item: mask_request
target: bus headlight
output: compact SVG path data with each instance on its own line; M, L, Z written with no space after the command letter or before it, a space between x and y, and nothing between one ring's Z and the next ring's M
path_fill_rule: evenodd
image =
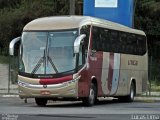
M18 85L24 87L30 86L29 85L29 84L21 81L18 81Z

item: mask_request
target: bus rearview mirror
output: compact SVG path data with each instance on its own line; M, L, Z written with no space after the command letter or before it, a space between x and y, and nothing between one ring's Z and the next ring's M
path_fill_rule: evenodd
M78 36L75 41L74 44L74 53L79 53L80 47L80 45L82 41L86 36L87 35L83 34L79 36Z
M10 42L9 47L9 55L13 55L14 57L15 53L14 50L15 52L15 48L16 42L17 44L20 40L20 37L18 37L14 39Z

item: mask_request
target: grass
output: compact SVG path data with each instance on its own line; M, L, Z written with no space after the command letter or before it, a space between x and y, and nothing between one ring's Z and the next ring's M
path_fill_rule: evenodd
M159 86L157 85L153 85L152 83L151 87L151 91L154 92L160 92L160 84Z
M9 64L9 57L7 56L0 56L0 64Z
M154 92L160 92L160 81L158 80L152 80L151 83L151 91Z

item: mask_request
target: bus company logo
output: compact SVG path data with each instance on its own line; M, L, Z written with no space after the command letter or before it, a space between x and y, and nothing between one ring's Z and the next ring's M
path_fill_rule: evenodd
M52 78L54 76L50 75L44 75L46 74L42 75L38 75L38 78L47 78L45 77L49 78Z
M97 61L97 58L95 57L91 57L89 58L93 61Z
M43 88L47 88L47 85L43 85Z
M138 66L136 65L138 65L138 61L136 60L128 60L128 65Z

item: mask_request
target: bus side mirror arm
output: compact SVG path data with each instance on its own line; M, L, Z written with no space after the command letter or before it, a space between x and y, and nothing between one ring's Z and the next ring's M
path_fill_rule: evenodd
M82 41L86 36L87 35L83 34L79 36L78 36L75 41L74 44L74 53L79 53L80 47L80 45Z
M20 42L20 37L18 37L14 39L10 42L9 47L9 55L13 55L14 57L15 52L14 54L15 45L19 40Z

